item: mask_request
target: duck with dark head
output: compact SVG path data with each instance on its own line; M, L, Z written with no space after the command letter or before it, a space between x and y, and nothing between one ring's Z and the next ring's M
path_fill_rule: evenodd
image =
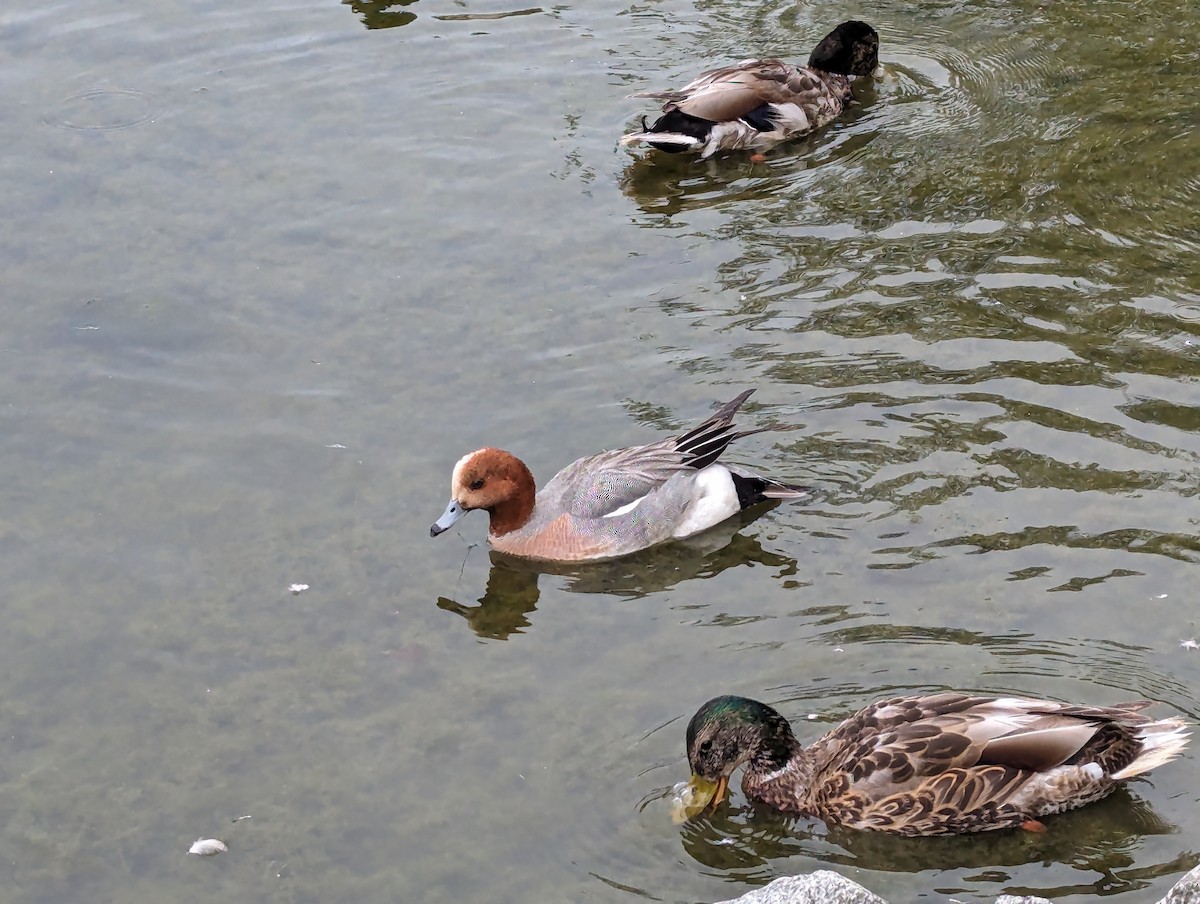
M1140 713L1152 703L1139 701L1108 706L1074 705L1039 699L948 693L887 699L867 706L806 748L799 743L786 719L774 707L743 697L721 696L704 703L687 727L687 753L693 775L676 804L677 821L692 818L720 804L735 770L745 765L742 788L747 797L786 813L820 818L829 824L903 835L951 835L1019 827L1039 831L1042 817L1080 807L1109 795L1123 782L1175 759L1189 741L1188 725L1180 718L1153 719Z
M644 143L670 153L694 152L707 159L719 150L765 149L823 126L837 118L852 98L851 85L854 78L871 75L878 66L878 35L871 26L855 19L840 24L820 41L811 54L806 66L800 67L775 59L755 59L708 71L681 89L631 95L664 100L663 113L652 125L642 121L642 130L620 139L623 146Z

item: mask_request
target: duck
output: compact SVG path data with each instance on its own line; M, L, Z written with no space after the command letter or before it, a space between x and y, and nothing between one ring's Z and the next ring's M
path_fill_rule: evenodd
M1175 717L1155 720L1140 714L1152 701L1138 701L1107 706L1075 705L1034 698L981 696L965 693L945 692L921 696L900 696L870 704L806 748L798 742L788 721L773 707L748 698L722 695L706 702L688 723L686 738L691 780L681 791L677 821L691 819L720 804L733 772L745 763L742 787L746 797L788 814L818 818L830 825L910 836L954 835L1019 827L1042 832L1041 817L1074 809L1106 797L1121 783L1177 758L1191 737L1186 721Z
M878 65L878 33L869 25L856 19L840 23L813 49L806 66L796 66L777 59L753 59L706 71L681 89L656 92L641 92L629 96L664 100L663 114L650 126L642 117L642 130L622 137L621 145L645 144L670 153L698 152L705 160L720 150L767 149L783 141L806 134L836 119L852 98L851 85L855 77L872 75Z
M812 491L718 462L732 441L767 430L791 428L764 427L739 431L733 429L734 416L754 391L749 389L721 407L713 415L683 435L640 446L616 449L582 458L562 469L538 492L530 469L512 453L488 446L465 455L454 466L451 478L451 498L442 516L430 527L431 537L440 535L471 510L485 510L489 516L488 544L497 551L520 557L558 562L577 562L613 558L709 530L742 510L772 500L802 499Z

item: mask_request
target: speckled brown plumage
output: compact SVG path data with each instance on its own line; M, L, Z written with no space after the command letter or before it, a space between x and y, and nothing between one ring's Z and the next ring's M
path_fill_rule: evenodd
M798 66L776 59L754 59L709 70L681 88L664 91L641 92L632 96L664 100L663 113L652 125L643 121L642 130L622 137L622 145L645 143L670 153L697 152L705 159L721 149L767 148L789 138L807 133L836 119L850 100L852 79L870 75L878 65L878 34L864 22L852 20L840 24L815 47L806 66Z
M1184 721L1173 717L1155 721L1139 714L1150 702L1141 701L1108 707L1081 706L1026 698L1000 698L946 692L927 696L899 697L871 704L804 749L781 714L765 704L739 697L718 697L703 705L688 725L687 744L693 779L716 784L718 802L730 774L746 763L742 786L747 796L789 813L818 817L833 824L905 835L948 835L1015 827L1039 817L1079 807L1110 794L1120 782L1171 760L1181 752L1190 736Z

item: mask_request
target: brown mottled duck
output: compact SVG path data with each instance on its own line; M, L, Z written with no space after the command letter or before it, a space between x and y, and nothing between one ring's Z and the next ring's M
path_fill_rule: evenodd
M1109 795L1120 783L1177 758L1191 735L1185 722L1177 718L1152 719L1139 713L1152 703L1141 700L1107 707L1066 704L1037 699L942 693L926 696L899 697L870 704L808 747L802 747L783 715L768 705L744 697L722 696L704 703L687 727L687 756L693 773L684 797L686 819L720 804L733 772L745 763L742 787L746 796L787 813L819 818L832 825L912 836L951 835L1018 827L1041 830L1040 817L1080 807Z
M696 152L706 159L719 150L766 149L788 139L801 136L838 118L852 97L851 86L854 78L871 75L878 66L878 34L865 22L851 20L840 24L814 48L806 66L796 66L777 59L754 59L704 72L682 88L657 92L642 92L630 96L664 100L663 113L652 125L643 120L642 130L621 138L621 145L644 143L670 153Z

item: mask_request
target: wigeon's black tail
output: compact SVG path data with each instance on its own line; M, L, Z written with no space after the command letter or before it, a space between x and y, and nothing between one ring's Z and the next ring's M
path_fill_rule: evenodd
M814 492L811 488L788 484L755 475L741 474L731 469L731 473L741 509L745 509L768 501L781 500L796 500L810 498Z
M706 420L676 440L675 445L689 467L700 470L716 462L734 440L762 432L799 429L797 426L765 426L742 431L733 430L733 419L754 390L750 388L727 403ZM729 467L742 509L770 500L792 500L806 498L813 492L810 488L787 484L768 478L740 472Z
M730 443L739 438L772 428L759 428L747 431L733 431L732 422L737 412L755 390L751 389L740 394L703 422L676 440L676 449L682 454L687 465L697 470L701 470L719 459Z

